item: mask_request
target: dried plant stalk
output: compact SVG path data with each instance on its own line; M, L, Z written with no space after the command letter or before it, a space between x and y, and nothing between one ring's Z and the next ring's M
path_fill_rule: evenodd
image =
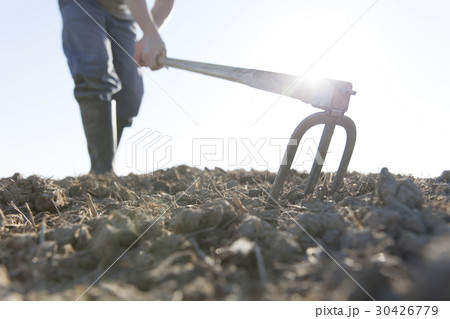
M90 213L92 217L97 217L99 215L94 203L90 194L87 193L86 195L88 200L88 205Z

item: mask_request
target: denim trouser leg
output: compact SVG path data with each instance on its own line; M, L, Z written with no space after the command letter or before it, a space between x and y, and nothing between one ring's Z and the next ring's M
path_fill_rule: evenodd
M116 99L118 117L128 119L137 115L143 94L142 79L139 69L130 57L119 47L117 43L133 57L136 34L134 21L126 21L115 18L105 11L101 5L95 0L77 0L78 4L71 0L59 0L60 8L63 21L63 47L75 85L74 94L77 100L97 98L101 100L107 100Z
M143 92L143 85L140 66L139 68L133 59L135 51L136 31L136 24L133 22L120 20L112 17L115 21L109 24L109 33L112 38L116 40L111 42L114 65L115 70L121 81L122 89L112 96L116 101L117 113L117 117L121 119L128 119L137 115L142 100Z

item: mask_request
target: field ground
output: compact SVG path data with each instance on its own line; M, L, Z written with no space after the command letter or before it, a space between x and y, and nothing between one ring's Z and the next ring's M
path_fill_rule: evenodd
M88 175L57 180L45 179L35 176L24 178L18 174L0 181L0 300L197 300L371 300L450 300L450 170L435 179L417 179L391 175L387 170L371 175L347 173L343 189L333 195L327 194L332 175L324 173L314 194L305 197L300 193L308 174L292 171L280 200L280 208L267 205L265 190L269 190L276 174L270 172L206 170L180 166L148 175L110 176L98 178Z

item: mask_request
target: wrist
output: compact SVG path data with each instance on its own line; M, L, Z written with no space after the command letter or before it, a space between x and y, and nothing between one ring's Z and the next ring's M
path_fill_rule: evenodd
M145 27L145 29L142 29L144 38L145 37L153 37L151 38L159 37L159 33L155 25L151 24L151 25Z
M165 45L163 41L161 35L160 37L159 33L155 33L153 34L144 34L143 37L144 42L153 46L163 46Z

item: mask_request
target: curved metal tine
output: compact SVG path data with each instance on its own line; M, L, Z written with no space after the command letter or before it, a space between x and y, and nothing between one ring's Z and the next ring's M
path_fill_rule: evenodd
M270 204L277 200L283 188L284 183L288 175L301 140L307 130L316 125L321 124L327 124L330 120L330 115L326 112L319 112L311 115L304 119L296 128L291 136L291 140L295 140L297 142L294 144L289 144L286 149L286 151L279 169L275 179L270 193L267 200Z
M348 117L344 116L338 120L338 125L343 127L346 131L347 136L346 143L343 155L337 172L331 188L331 192L332 194L340 188L342 184L345 174L347 171L350 160L353 152L356 141L357 134L356 130L356 126L354 122Z
M309 194L313 192L315 187L317 183L322 169L327 153L331 140L333 134L335 129L335 123L325 124L322 135L313 165L307 180L304 193Z

